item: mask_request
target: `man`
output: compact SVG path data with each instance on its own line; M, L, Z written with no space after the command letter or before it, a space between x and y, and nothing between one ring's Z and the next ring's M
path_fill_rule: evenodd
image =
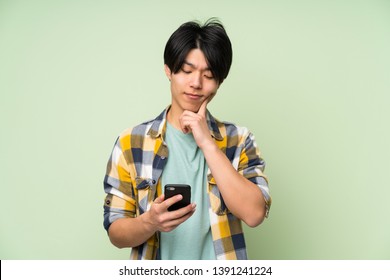
M261 158L253 136L247 129L216 120L207 110L207 106L228 74L232 60L232 50L230 41L222 24L212 19L202 25L195 22L188 22L179 27L171 36L166 45L164 53L165 72L171 84L171 105L162 112L157 118L126 130L118 137L109 161L104 182L106 195L104 225L113 244L119 248L132 247L131 259L247 259L246 250L241 221L252 227L259 225L268 214L271 201L266 178L263 174L264 162ZM168 207L182 199L181 194L165 200L162 186L175 183L191 185L192 203L185 207L174 211L167 211Z

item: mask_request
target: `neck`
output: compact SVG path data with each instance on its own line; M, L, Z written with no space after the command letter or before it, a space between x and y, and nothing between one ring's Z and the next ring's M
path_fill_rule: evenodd
M178 112L178 110L176 110L171 106L168 111L167 114L167 120L170 124L171 125L176 128L176 129L181 130L180 122L179 119L182 113L183 112Z

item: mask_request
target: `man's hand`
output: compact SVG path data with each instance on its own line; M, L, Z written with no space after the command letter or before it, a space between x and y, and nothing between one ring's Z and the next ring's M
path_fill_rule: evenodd
M188 133L192 132L195 140L199 148L203 150L206 146L214 144L207 123L207 119L206 115L207 111L207 105L216 94L212 94L204 100L199 109L197 113L187 110L183 112L179 119L181 128L184 133Z
M163 194L156 198L149 211L142 215L141 216L143 220L152 231L169 232L171 231L191 217L195 211L196 207L194 203L182 208L175 211L168 211L169 207L183 198L182 195L177 195L166 200L164 200L164 194Z

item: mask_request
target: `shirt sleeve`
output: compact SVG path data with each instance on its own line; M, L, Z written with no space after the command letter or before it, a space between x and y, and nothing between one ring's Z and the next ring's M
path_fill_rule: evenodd
M106 194L104 205L104 228L108 231L109 227L117 219L128 217L135 217L136 213L135 208L135 195L133 189L133 185L130 173L131 163L128 155L130 151L130 147L125 147L130 145L129 137L118 137L108 162L106 174L104 178L104 190Z
M258 186L262 192L266 205L266 217L268 217L271 204L271 198L268 185L268 180L266 176L263 172L265 167L265 162L262 158L258 147L255 141L254 135L252 133L248 132L243 144L243 148L241 151L238 168L238 172L246 178Z

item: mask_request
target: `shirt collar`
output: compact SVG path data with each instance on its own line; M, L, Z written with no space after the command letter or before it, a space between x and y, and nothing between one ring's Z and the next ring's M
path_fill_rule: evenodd
M166 131L167 113L170 107L169 105L162 113L153 120L150 128L147 134L154 138L162 137L164 140L165 133ZM223 138L218 127L219 121L213 117L209 111L207 109L207 122L210 132L211 136L218 141L222 141L224 139Z

